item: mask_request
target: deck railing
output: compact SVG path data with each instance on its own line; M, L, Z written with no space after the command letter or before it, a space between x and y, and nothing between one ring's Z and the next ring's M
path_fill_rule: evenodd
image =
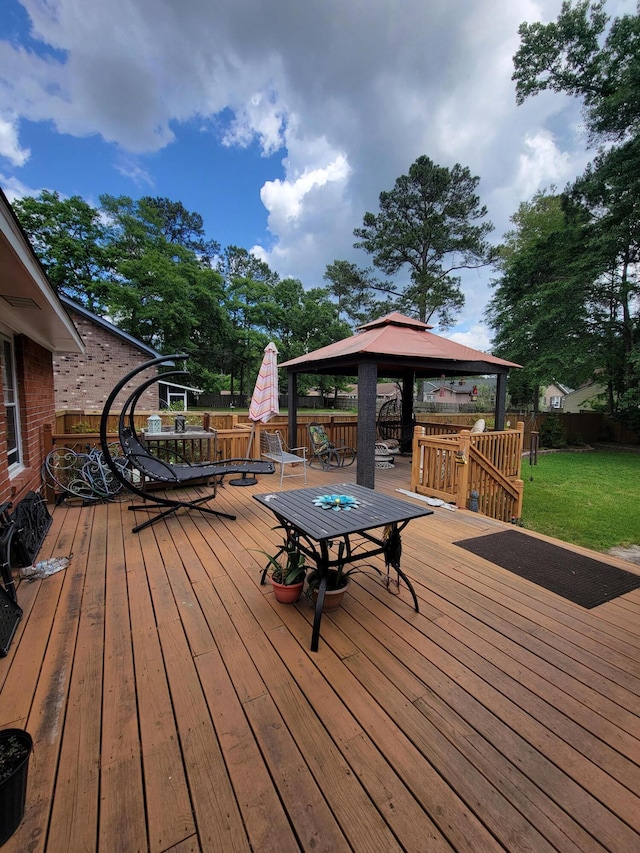
M488 516L504 521L519 519L522 513L523 482L521 478L521 465L525 423L519 422L516 429L482 433L472 433L467 429L459 429L451 425L421 424L415 427L413 445L411 490L429 497L438 498L463 508L474 507L477 499L477 510ZM442 434L436 434L438 426Z

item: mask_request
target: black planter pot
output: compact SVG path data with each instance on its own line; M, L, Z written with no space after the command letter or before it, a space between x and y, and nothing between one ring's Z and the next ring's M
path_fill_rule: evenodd
M10 760L7 756L7 751L12 750L17 753L14 765L7 774L3 772L4 777L0 782L0 846L4 844L13 834L18 827L24 815L26 795L28 764L33 745L31 736L23 729L0 729L0 771L5 765L9 766Z

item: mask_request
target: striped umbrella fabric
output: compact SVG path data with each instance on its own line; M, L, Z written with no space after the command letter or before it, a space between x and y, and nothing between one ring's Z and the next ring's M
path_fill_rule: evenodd
M279 412L277 358L278 352L275 343L271 342L265 347L263 360L258 375L249 409L249 418L255 422L266 422Z

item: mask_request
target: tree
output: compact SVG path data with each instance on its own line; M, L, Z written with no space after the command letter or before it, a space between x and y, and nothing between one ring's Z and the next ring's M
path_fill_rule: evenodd
M108 240L108 233L101 219L100 211L92 207L77 195L63 201L58 193L44 190L36 197L26 197L14 201L12 206L34 249L54 289L81 303L90 310L99 313L107 304L108 284L114 260Z
M380 211L378 215L368 212L364 216L363 227L354 230L354 235L360 239L354 245L372 254L374 265L391 277L407 265L410 270L411 283L401 293L401 305L409 311L415 311L423 322L438 314L441 327L451 326L454 315L464 304L459 277L451 274L459 270L475 268L488 264L491 252L485 239L494 226L485 219L487 211L475 193L480 179L471 175L468 169L457 164L451 169L435 165L427 156L421 156L411 166L408 174L397 179L393 190L381 192L379 198Z
M528 394L531 407L537 409L538 387L555 380L576 386L590 376L597 365L598 343L591 324L591 285L593 268L585 276L584 222L575 211L568 215L565 197L540 191L527 203L522 203L511 219L515 227L505 235L505 243L498 248L495 264L501 276L493 282L496 289L487 309L487 319L494 332L494 352L524 366L508 385L512 398L522 406ZM595 262L592 254L588 263Z
M219 260L218 268L225 282L225 307L230 320L232 331L227 368L231 375L231 392L234 393L236 379L239 387L239 393L251 393L268 338L266 333L274 307L273 290L278 280L277 274L270 270L269 266L246 250L236 246L228 246Z
M198 227L199 217L188 213L183 207L161 199L136 201L126 196L115 197L104 194L100 199L104 216L108 222L110 244L115 258L113 279L108 299L110 313L119 327L162 352L185 352L191 354L190 369L195 380L207 390L218 382L217 378L224 369L230 347L231 332L226 311L221 306L224 300L223 282L219 273L211 268L208 258L201 253L200 236L191 229Z
M370 320L388 313L396 307L398 297L394 289L389 285L381 283L372 274L371 269L361 269L354 264L344 260L337 260L327 266L323 277L328 283L327 288L329 292L337 301L338 315L343 314L356 325L360 325ZM379 300L374 296L378 292L384 292L390 295L386 300Z
M147 196L140 199L138 203L138 209L143 217L157 228L159 233L168 243L182 246L193 251L200 262L210 264L220 253L220 244L216 241L206 239L201 214L187 211L180 202L174 202L166 198L154 198Z
M637 421L640 401L640 373L637 368L637 354L640 350L640 284L636 273L640 259L640 139L634 139L599 156L573 187L572 200L586 210L590 218L589 232L592 247L596 247L603 273L594 284L591 302L598 329L607 343L601 350L602 358L600 378L608 387L609 410L611 414L620 414L627 422L631 416Z
M576 249L585 260L584 273L589 285L593 340L605 341L600 351L612 408L616 399L620 400L618 411L625 419L636 418L640 401L640 374L637 369L640 346L637 265L640 258L640 183L637 177L640 169L640 15L625 15L612 21L604 11L604 2L581 1L576 3L564 2L558 20L549 24L522 24L520 28L521 45L514 58L517 101L521 103L528 97L548 89L580 98L583 102L590 143L602 144L599 155L569 193L572 204L588 214L584 234L588 240Z
M622 141L637 135L640 128L640 16L628 15L615 19L607 31L610 18L604 11L605 1L580 0L574 4L564 1L557 21L548 24L524 23L519 28L521 44L514 58L517 103L522 104L528 97L547 90L568 94L581 98L585 107L585 117L593 141L606 138Z

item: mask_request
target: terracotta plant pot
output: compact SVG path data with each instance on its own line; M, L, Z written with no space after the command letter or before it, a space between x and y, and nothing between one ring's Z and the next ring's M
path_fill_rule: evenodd
M276 582L271 577L271 582L276 600L282 603L289 604L297 602L301 596L304 583L303 581L295 584L291 584L287 585Z

